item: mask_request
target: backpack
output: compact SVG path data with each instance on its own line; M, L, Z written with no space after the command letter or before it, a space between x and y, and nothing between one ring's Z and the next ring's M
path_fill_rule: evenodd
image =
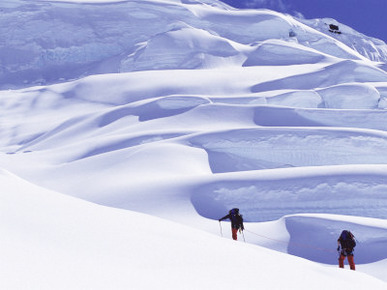
M355 237L354 236L351 232L347 230L343 230L341 234L339 239L341 244L342 248L344 248L352 250L356 245Z
M239 209L238 208L234 208L230 210L229 213L231 216L235 215L239 215Z
M242 216L239 214L239 210L238 208L234 208L229 211L230 219L233 225L237 226L238 227L243 226L243 220Z

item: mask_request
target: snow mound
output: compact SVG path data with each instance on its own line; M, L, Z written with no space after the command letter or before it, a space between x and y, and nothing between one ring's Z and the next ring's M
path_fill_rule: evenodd
M280 90L291 89L306 90L329 87L338 84L358 82L362 83L367 82L387 82L387 76L385 72L375 67L349 60L345 60L333 64L329 64L321 70L317 70L309 73L302 73L288 77L280 78L266 82L261 82L251 87L252 92L258 92L267 91L273 88Z
M298 45L288 42L276 40L269 40L263 42L251 53L249 55L247 59L243 64L243 66L273 65L291 65L304 64L306 63L311 64L323 61L326 57L320 52L305 48L304 46Z
M123 61L121 65L121 71L133 71L155 69L190 69L211 67L213 62L225 62L230 58L239 54L237 50L233 48L227 40L212 35L206 31L190 28L183 28L181 29L172 31L157 35L152 38L141 48L134 54Z
M319 95L321 95L324 102L326 108L347 109L373 109L378 108L379 104L380 97L380 93L373 86L365 84L360 84L357 83L353 84L343 84L334 86L324 89L318 91Z
M324 107L323 99L316 91L312 90L297 90L293 91L276 95L277 96L267 98L267 104L271 104L279 106L297 107L304 108L317 108ZM279 123L283 118L277 115ZM294 122L291 117L288 122ZM290 123L287 124L290 125Z
M307 127L315 126L319 127L323 126L336 127L342 127L365 128L381 130L386 130L387 126L387 111L385 110L347 109L345 111L338 109L328 109L324 108L318 109L298 108L298 105L294 105L295 108L259 105L255 109L254 121L257 125L266 126L296 126ZM290 93L292 94L302 93L302 91L296 91L296 93Z

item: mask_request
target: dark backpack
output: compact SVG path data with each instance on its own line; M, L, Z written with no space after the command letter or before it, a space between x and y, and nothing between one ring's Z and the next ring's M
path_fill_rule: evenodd
M235 225L237 227L243 226L243 220L242 216L239 214L239 210L238 208L234 208L229 211L230 219L233 225Z
M348 249L352 250L356 245L355 237L354 236L351 232L347 230L343 230L340 236L339 240L342 248Z
M231 216L236 215L240 214L239 213L239 209L238 208L234 208L230 210L229 213Z

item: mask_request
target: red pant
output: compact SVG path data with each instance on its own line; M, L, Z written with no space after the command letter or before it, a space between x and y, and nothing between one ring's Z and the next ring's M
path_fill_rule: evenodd
M348 255L347 257L349 265L351 270L355 270L354 258L353 255ZM345 256L341 254L339 258L339 266L340 268L344 268L344 261L346 256Z
M232 228L232 236L233 240L237 240L237 235L238 229Z

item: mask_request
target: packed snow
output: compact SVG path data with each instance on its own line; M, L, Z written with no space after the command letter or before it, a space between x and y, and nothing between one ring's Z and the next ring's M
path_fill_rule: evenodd
M361 53L374 40L369 38L362 47L353 47L319 30L312 24L270 10L236 10L218 1L143 0L139 1L78 0L64 1L8 1L1 2L0 30L4 38L0 45L0 266L0 286L5 289L299 289L386 289L387 246L387 76L382 62L386 44L378 42L378 52ZM356 272L337 268L337 238L343 229L352 230L357 240L355 254ZM245 220L245 232L232 242L229 222L217 222L233 207L239 208ZM359 39L362 35L348 28L346 39Z

